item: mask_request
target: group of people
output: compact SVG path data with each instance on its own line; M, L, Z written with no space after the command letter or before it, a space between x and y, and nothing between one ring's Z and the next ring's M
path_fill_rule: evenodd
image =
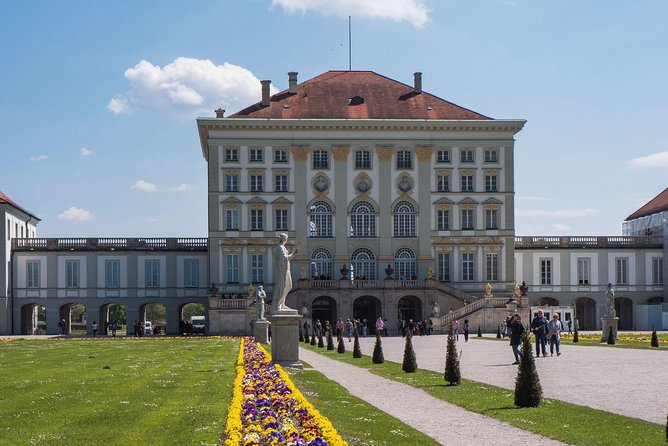
M409 319L408 321L404 320L399 320L399 329L403 337L410 333L414 336L419 336L430 335L433 331L433 323L431 320L413 321L413 319Z
M459 337L460 329L463 330L465 342L469 342L468 341L470 330L470 325L468 319L465 319L461 327L459 320L455 319L452 324L453 332L454 338L455 336L455 341L459 341Z
M543 311L539 309L531 322L529 327L535 338L536 346L536 357L540 357L542 352L543 357L547 357L547 351L546 347L549 341L550 355L553 356L556 350L557 357L561 355L560 346L561 333L565 329L558 313L554 313L550 321L544 315ZM514 364L519 364L521 357L520 346L522 336L526 331L519 314L516 313L506 319L506 335L510 337L510 342L515 360ZM568 329L570 334L572 324L569 319Z
M356 318L351 319L349 318L345 321L341 318L338 319L334 328L335 330L337 341L346 335L350 343L356 331L359 336L364 337L373 333L379 333L383 336L387 336L387 321L381 317L378 317L372 327L371 327L368 319L364 318L360 319ZM307 320L303 323L304 336L308 337L314 334L316 337L325 336L328 331L332 330L332 324L327 320L323 326L321 319L311 322Z

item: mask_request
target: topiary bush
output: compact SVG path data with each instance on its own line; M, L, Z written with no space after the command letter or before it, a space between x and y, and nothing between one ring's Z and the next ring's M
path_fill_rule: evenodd
M444 379L452 386L456 386L460 384L461 380L461 375L458 352L457 354L455 339L452 324L450 324L447 340L446 357Z
M578 331L576 327L574 330L573 341L573 343L578 343L579 341Z
M657 347L658 349L659 345L658 336L656 330L653 330L651 338L651 347Z
M478 331L477 336L478 338L482 338L482 332L480 324L478 327Z
M402 365L402 370L407 373L411 373L416 372L418 368L417 365L415 352L412 345L412 339L413 335L409 330L406 337L405 347Z
M372 362L375 364L381 364L385 362L382 347L381 337L379 332L377 332L376 335L376 340L375 344L372 358Z
M542 393L542 388L535 365L529 333L522 334L522 340L521 357L515 384L514 400L514 404L519 407L537 407L541 404L543 396Z
M317 344L319 348L323 348L325 347L324 340L322 334L322 330L318 339L318 344Z
M327 331L327 350L334 350L334 346L332 334L332 330L328 330L330 331Z
M497 326L496 338L499 339L501 339L501 333L500 328L501 327Z
M312 330L312 334L310 342L310 345L314 346L317 345L316 334L315 335L315 330Z
M303 333L301 328L300 327L299 334L299 342L304 342L304 338Z
M607 339L607 344L610 345L615 345L615 339L613 333L612 327L610 327Z
M353 354L353 358L360 358L362 357L362 353L360 348L359 339L359 334L357 329L354 329L354 341Z
M338 341L337 351L340 355L341 354L345 353L345 344L343 340L343 337L340 337Z

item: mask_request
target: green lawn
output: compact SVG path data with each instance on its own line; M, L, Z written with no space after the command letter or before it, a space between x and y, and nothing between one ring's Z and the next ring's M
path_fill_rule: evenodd
M220 339L185 339L101 340L21 340L0 343L0 445L206 445L217 445L223 429L229 403L239 345L238 340Z
M521 409L513 406L513 391L473 381L463 380L460 386L450 386L444 381L443 374L419 369L417 373L403 373L400 364L387 361L383 364L372 364L370 356L364 356L359 359L353 358L350 351L342 354L302 343L302 347L309 348L332 359L340 360L370 370L378 375L420 388L434 397L450 402L471 411L481 413L504 421L514 426L574 445L590 446L666 445L665 426L551 399L545 400L541 407Z

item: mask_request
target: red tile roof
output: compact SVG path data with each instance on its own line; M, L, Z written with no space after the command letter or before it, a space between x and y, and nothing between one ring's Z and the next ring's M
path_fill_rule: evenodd
M286 90L271 96L269 106L262 106L260 102L250 106L230 116L232 118L314 119L412 119L492 120L490 118L454 104L425 92L416 93L413 87L391 79L371 71L330 71L298 84L296 94L291 94Z
M658 213L664 211L668 210L668 187L666 189L643 206L626 218L625 221L628 221Z
M22 212L23 212L38 220L41 220L37 217L32 213L26 210L17 204L12 200L4 193L0 190L0 205L3 204L7 204Z

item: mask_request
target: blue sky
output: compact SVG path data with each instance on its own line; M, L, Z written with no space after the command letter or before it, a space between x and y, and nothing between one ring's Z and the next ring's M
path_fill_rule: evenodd
M219 105L232 113L260 99L259 79L271 79L275 89L286 88L288 71L298 71L300 82L332 69L348 69L348 14L353 14L352 69L372 70L410 85L413 71L422 71L424 90L496 119L527 119L527 125L517 136L515 156L516 235L619 235L623 219L668 186L668 27L668 1L520 0L279 0L157 1L7 0L0 2L0 190L41 218L39 237L150 236L206 236L206 170L199 146L195 117L210 116Z

